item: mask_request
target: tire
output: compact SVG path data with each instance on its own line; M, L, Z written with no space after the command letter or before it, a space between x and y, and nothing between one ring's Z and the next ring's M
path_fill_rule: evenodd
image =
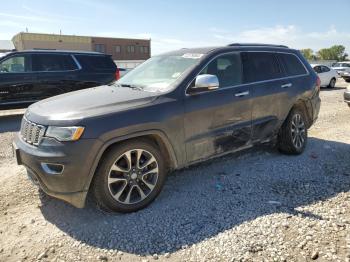
M348 83L350 83L350 79L346 79L344 80Z
M333 89L334 87L335 89L336 79L334 78L333 77L330 81L329 85L328 86L328 87Z
M103 158L95 175L92 187L94 197L98 206L105 211L127 213L137 211L146 207L158 196L164 184L166 177L166 166L164 161L157 146L147 140L141 139L123 143L111 149Z
M279 132L278 137L278 148L282 153L298 155L302 153L305 149L307 142L307 129L306 125L305 116L302 110L298 108L294 108L289 114L287 118L283 124Z

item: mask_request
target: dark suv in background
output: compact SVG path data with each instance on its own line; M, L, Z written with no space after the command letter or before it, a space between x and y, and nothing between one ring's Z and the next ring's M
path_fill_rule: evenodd
M118 78L119 74L117 67L109 55L92 52L54 51L32 50L34 51L23 51L10 53L0 59L0 107L5 106L10 107L15 105L32 103L42 99L68 92L98 86L108 84L114 81Z
M77 207L83 207L88 190L92 192L98 204L106 210L125 212L132 212L145 207L155 199L163 186L168 171L185 167L213 157L248 148L261 143L275 142L281 152L289 154L302 154L307 144L307 131L317 119L320 106L320 80L308 63L298 51L283 46L242 44L233 44L225 47L184 49L153 57L142 64L113 84L54 97L37 103L29 107L23 118L21 130L14 142L14 150L18 163L26 167L31 178L39 184L47 194L67 201Z

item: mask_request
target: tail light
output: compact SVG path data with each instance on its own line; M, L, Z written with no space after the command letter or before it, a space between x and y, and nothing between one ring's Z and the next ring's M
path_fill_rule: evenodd
M120 79L120 71L117 67L115 75L115 79L118 80Z
M316 89L319 93L321 86L321 81L319 77L320 76L317 76L316 85Z

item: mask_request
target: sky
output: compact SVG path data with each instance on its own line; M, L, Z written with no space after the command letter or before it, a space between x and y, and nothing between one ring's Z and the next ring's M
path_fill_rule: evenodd
M219 0L212 1L196 0L99 0L62 0L58 1L38 0L13 0L2 2L0 10L0 40L11 39L17 32L26 31L40 33L57 33L79 35L114 37L151 38L152 42L152 55L180 48L191 47L225 45L238 42L284 44L294 48L311 48L316 51L323 48L338 44L344 45L350 53L350 0L334 0L330 1L312 0L249 0L241 1Z

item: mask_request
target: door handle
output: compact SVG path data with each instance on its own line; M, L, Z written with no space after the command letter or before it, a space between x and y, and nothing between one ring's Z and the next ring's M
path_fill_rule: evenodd
M287 88L292 87L292 83L288 83L288 84L281 85L281 88Z
M249 95L249 91L245 91L245 92L236 93L235 96L236 97L243 97Z

